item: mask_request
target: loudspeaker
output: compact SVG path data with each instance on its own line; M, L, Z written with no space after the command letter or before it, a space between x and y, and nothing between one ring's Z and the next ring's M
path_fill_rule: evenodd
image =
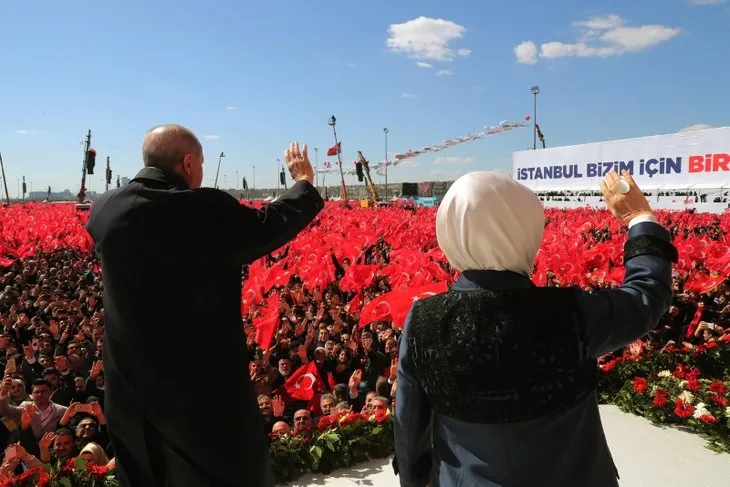
M402 183L401 196L405 197L412 196L418 196L418 184L416 183Z

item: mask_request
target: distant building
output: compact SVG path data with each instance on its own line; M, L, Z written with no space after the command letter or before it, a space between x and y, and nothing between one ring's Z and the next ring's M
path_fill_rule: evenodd
M130 179L127 177L122 177L121 180L121 185L122 187L126 186L130 183Z
M51 192L50 199L53 201L70 201L74 200L76 196L68 189L66 189L60 192ZM48 197L48 191L33 191L27 194L27 199L33 201L45 201Z

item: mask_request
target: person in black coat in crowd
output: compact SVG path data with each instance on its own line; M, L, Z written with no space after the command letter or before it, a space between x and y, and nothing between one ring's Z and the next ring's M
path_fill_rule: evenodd
M260 415L249 379L249 360L241 314L242 266L264 256L295 238L318 214L325 204L312 184L313 174L306 147L293 143L284 155L295 184L283 197L259 210L243 206L233 197L214 188L201 188L203 176L203 149L193 132L178 125L163 125L147 132L142 147L144 167L126 187L107 192L93 205L87 227L101 259L104 289L105 348L104 352L105 394L109 436L116 455L119 478L124 486L272 486L273 474ZM202 389L223 395L213 411L200 402ZM209 371L199 350L216 350L216 371Z

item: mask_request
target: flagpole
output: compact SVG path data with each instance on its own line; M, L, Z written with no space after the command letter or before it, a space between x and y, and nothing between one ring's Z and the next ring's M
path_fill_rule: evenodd
M531 87L531 92L534 97L533 123L533 150L536 150L537 144L537 97L540 92L539 86L535 85Z
M8 188L6 174L5 176L4 164L1 153L0 155L0 168L2 176L5 191L6 201L6 206L10 206L10 200Z
M335 141L335 145L341 178L342 198L347 204L348 198L347 191L342 164L341 156L341 152L337 137L336 130L336 119L334 115L332 115L329 120L329 124L333 129L333 133Z

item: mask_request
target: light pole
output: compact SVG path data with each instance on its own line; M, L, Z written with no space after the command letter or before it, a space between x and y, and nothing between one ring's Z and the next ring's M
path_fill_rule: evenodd
M318 187L318 148L316 147L314 148L315 154L315 187Z
M222 158L226 157L224 153L225 152L221 152L219 156L219 158L217 168L216 176L214 184L215 189L216 188L218 188L218 179L221 163Z
M383 131L385 136L385 185L384 198L387 203L388 200L388 137L389 129L384 127Z
M540 92L539 86L535 85L530 88L530 90L534 97L533 123L533 150L536 150L537 136L537 97Z
M277 166L276 164L277 170L277 174L276 178L277 182L277 194L280 193L281 183L281 163L279 157L275 160L277 161Z
M253 190L257 189L256 188L256 183L255 178L256 174L255 169L255 165L252 165L253 172L252 185Z
M336 131L336 118L333 114L329 120L329 124L333 129L333 133L335 141L335 147L337 154L338 162L341 178L341 188L343 200L347 203L348 199L341 158L340 149L338 142Z
M236 170L236 191L240 190L239 189L239 183L240 181L239 176L239 172L240 171Z

